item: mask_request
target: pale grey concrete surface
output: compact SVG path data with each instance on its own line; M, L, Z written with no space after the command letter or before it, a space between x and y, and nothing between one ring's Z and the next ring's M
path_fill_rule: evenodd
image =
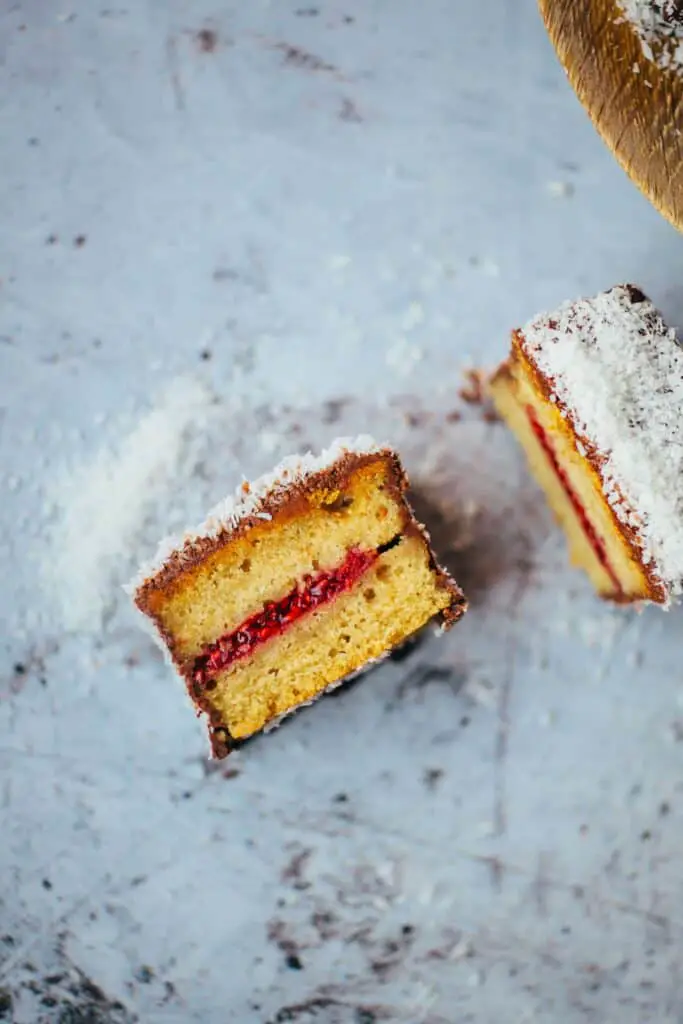
M0 438L4 640L0 687L0 1019L89 1024L128 1022L498 1023L681 1022L683 670L680 613L635 615L602 608L566 562L561 543L506 432L457 399L462 366L492 364L503 355L508 329L546 305L629 278L646 288L674 322L683 322L683 244L624 177L596 137L556 64L532 0L337 0L260 2L9 3L0 4ZM444 511L443 543L469 500L478 504L452 563L474 597L468 619L444 640L432 639L251 745L216 770L207 764L205 740L170 673L117 595L130 565L116 562L105 620L99 628L64 628L59 619L82 583L72 570L56 606L41 583L51 548L55 474L112 449L126 416L129 430L171 382L197 377L216 396L218 421L195 425L194 455L164 490L129 552L137 558L166 527L291 448L366 429L400 443L415 478Z

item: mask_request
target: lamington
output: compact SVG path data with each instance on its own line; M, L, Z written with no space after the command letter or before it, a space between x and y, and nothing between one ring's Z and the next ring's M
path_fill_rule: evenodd
M489 382L494 403L524 449L533 474L545 492L553 512L565 530L573 563L584 569L601 597L620 603L652 602L666 607L680 591L683 578L683 354L675 335L640 288L625 283L589 299L564 303L555 312L539 315L512 334L511 353Z
M152 566L144 567L129 589L139 610L149 619L186 686L198 712L207 714L213 756L224 757L237 743L270 726L384 655L435 617L447 629L463 615L467 602L453 579L436 563L426 530L416 520L407 498L408 481L396 451L363 437L339 440L319 456L307 455L285 459L272 473L242 487L214 510L196 532L163 543Z

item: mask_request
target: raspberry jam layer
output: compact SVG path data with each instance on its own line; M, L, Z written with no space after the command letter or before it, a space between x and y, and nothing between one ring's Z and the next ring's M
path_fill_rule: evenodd
M615 596L619 596L622 592L622 587L609 561L605 545L601 538L597 534L585 510L568 477L560 463L546 433L538 420L532 407L527 405L526 413L534 433L574 509L582 529L590 544L596 557L608 576L613 586Z
M237 661L250 656L259 645L283 632L290 626L305 615L330 602L351 588L379 557L379 552L354 548L349 550L343 562L334 569L321 571L314 575L306 575L290 593L279 601L267 603L262 610L243 622L239 628L221 637L207 648L203 654L196 659L193 669L194 685L203 690L211 690L216 686L215 676Z

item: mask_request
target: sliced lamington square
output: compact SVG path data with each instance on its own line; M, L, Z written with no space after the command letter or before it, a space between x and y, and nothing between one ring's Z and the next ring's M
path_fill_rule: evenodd
M621 285L587 300L565 303L552 313L540 315L512 335L511 353L489 383L494 402L525 450L531 468L567 535L572 561L585 569L600 596L622 603L649 601L666 606L680 590L683 577L683 354L674 334L646 296L633 285Z
M364 437L339 441L317 458L311 455L285 459L273 473L243 487L216 509L196 532L163 544L153 566L144 568L130 588L137 608L152 620L199 711L207 713L214 755L225 756L233 743L256 733L388 652L436 615L448 627L463 615L467 604L457 585L435 561L426 531L416 520L406 499L407 479L397 453Z

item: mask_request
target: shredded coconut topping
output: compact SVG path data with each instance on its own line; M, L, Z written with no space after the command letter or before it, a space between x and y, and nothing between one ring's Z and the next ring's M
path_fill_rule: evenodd
M645 58L661 67L683 71L683 3L679 0L618 0L618 5L627 19L634 27L640 39ZM639 74L639 69L637 65L634 69Z
M126 589L132 593L148 579L156 574L172 554L189 548L199 540L217 537L223 530L232 530L245 518L254 517L266 520L272 517L262 509L264 501L284 493L294 485L302 482L311 476L331 467L345 455L349 453L363 455L388 450L388 445L378 445L371 436L362 435L355 438L338 438L332 445L317 456L310 452L303 455L288 456L280 462L272 472L263 475L252 482L243 481L232 496L227 497L212 509L204 522L195 529L178 536L168 537L161 542L154 558L142 567L136 577Z
M592 447L598 457L605 496L620 522L634 531L645 564L650 565L672 593L680 593L683 576L683 352L672 329L667 328L658 312L639 290L623 284L592 299L563 304L553 313L538 316L523 329L522 349L550 385L551 398L571 421L575 432Z

